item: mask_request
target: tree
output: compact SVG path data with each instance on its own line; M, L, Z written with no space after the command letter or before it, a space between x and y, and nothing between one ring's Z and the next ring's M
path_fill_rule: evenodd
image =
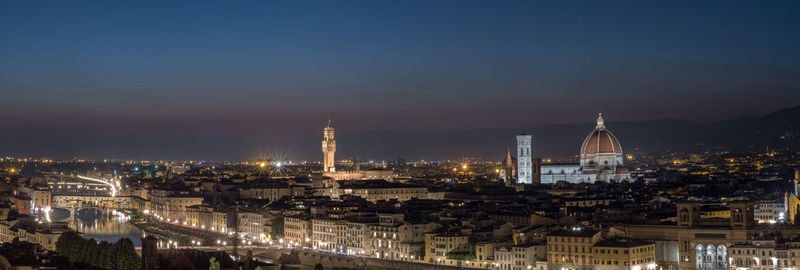
M215 257L211 257L209 260L210 263L209 270L220 270L220 264L216 259Z
M476 259L475 255L470 253L464 252L450 252L445 254L445 255L448 259L455 260L474 260Z
M112 269L115 264L113 260L114 258L110 255L114 254L113 245L103 240L98 246L98 257L96 266L100 268L107 269Z
M80 242L79 246L76 252L75 261L89 264L90 258L91 257L90 250L93 244L90 240L82 239L78 242Z
M135 249L132 242L129 238L122 238L114 244L115 248L114 253L116 261L116 269L140 269L141 265L140 259L136 253Z
M83 254L84 258L84 260L87 264L96 265L97 265L97 260L98 244L96 240L92 238L92 239L87 240L85 245L86 247L85 253Z
M284 220L281 218L276 218L272 220L272 226L271 224L272 230L271 235L272 239L276 239L283 238L284 234Z
M74 231L68 231L63 233L58 239L56 244L57 248L57 252L67 257L72 262L78 262L77 257L79 251L81 247L79 246L83 243L83 238Z

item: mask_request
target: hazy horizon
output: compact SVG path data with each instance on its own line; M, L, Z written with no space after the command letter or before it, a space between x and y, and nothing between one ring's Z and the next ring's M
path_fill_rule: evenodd
M316 140L329 117L343 136L390 129L413 133L439 133L488 128L522 129L551 124L591 123L601 110L610 122L676 119L698 124L764 114L794 105L800 98L800 35L796 35L800 3L791 1L766 3L717 1L680 3L609 2L545 3L526 1L424 1L272 2L248 1L233 3L194 1L191 5L158 1L114 2L50 2L0 1L0 23L5 29L0 48L0 152L97 157L216 157L246 159L264 149L285 148L301 157L310 156L318 146L306 143Z

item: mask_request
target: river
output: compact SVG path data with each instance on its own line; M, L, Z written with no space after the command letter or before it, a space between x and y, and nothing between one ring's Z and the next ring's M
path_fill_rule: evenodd
M77 218L74 222L70 224L70 227L83 234L83 237L87 239L93 238L98 241L106 241L110 243L114 243L120 239L126 237L132 240L134 246L141 247L141 241L142 231L129 223L125 219L119 218L102 218L101 213L94 210L85 210L78 213ZM69 211L62 209L54 209L53 216L56 219L64 219L69 217Z

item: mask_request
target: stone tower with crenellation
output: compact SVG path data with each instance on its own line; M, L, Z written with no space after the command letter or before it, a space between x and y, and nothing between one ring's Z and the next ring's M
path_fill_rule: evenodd
M323 157L323 172L335 172L335 160L336 142L334 138L334 129L331 125L331 121L329 119L327 127L324 128L323 133L322 147Z

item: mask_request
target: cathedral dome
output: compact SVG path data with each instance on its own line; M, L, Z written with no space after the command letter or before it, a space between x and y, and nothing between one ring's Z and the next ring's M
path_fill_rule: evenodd
M597 121L597 128L589 134L584 141L581 148L581 155L592 154L615 153L620 154L622 153L622 149L618 140L610 131L605 128L602 117L600 114Z

